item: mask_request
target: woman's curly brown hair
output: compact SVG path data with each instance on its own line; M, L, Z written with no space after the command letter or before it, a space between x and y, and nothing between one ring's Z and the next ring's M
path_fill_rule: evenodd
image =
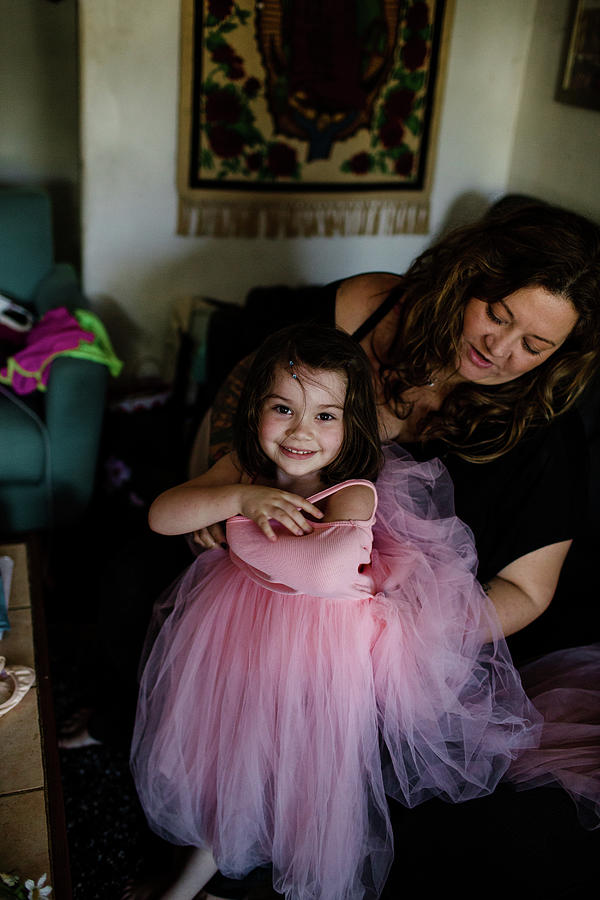
M429 413L422 425L424 439L441 438L452 451L469 461L484 462L504 454L519 441L528 427L548 422L571 406L598 368L600 344L600 229L582 216L542 202L519 198L511 203L500 203L479 222L455 231L424 252L413 262L401 284L393 290L398 293L400 314L396 335L385 358L378 357L385 399L400 419L409 416L412 406L403 399L404 392L411 387L427 384L433 371L455 367L461 338L465 305L473 297L493 303L524 287L537 286L572 303L579 317L576 326L562 346L537 367L507 383L488 387L462 382L448 394L439 410Z

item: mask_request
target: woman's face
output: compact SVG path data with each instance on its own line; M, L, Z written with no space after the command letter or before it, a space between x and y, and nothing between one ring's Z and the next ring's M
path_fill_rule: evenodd
M563 344L578 320L578 315L570 302L537 286L529 286L516 291L502 300L491 303L475 298L469 300L465 309L458 373L462 379L487 386L508 383L541 364Z

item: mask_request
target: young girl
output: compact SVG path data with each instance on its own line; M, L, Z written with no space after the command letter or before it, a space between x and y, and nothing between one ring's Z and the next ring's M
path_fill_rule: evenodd
M150 511L151 528L165 534L186 534L227 519L227 545L201 554L176 586L173 607L150 653L142 679L132 753L134 779L151 828L170 842L195 848L178 880L162 896L168 900L191 900L218 868L236 878L257 866L272 862L274 888L294 900L355 900L380 894L393 855L386 792L412 806L435 794L455 802L490 793L520 750L537 742L540 719L524 693L500 633L493 607L474 577L476 559L470 532L453 514L451 481L439 461L417 464L399 449L387 451L382 471L369 361L350 336L332 329L295 326L271 336L256 354L238 411L236 449L205 474L158 497ZM377 545L372 539L377 504Z

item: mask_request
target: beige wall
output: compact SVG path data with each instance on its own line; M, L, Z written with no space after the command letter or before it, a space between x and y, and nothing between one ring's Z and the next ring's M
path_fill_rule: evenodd
M555 101L554 94L558 78L563 44L569 21L570 0L539 0L537 7L517 124L508 184L512 190L530 193L559 204L566 205L600 222L600 111L580 108Z
M79 198L79 136L77 34L77 0L63 0L58 4L33 0L0 0L0 184L42 185L48 189L52 197L56 226L56 250L62 260L78 263L79 245L78 202Z
M106 317L131 372L154 370L160 365L170 310L175 298L191 293L205 293L238 303L254 284L322 282L356 272L377 269L402 271L431 238L414 236L259 240L220 240L175 236L176 200L175 179L178 73L179 0L63 0L58 5L35 0L0 0L0 83L3 95L0 107L0 183L50 183L71 217L60 233L77 239L73 210L79 187L76 18L79 9L82 185L83 274L85 287L97 309ZM483 204L508 190L529 192L600 218L600 113L559 104L553 98L570 0L456 0L432 200L432 229L435 233L480 211Z
M179 0L80 0L83 178L84 284L105 317L130 365L147 371L160 363L170 308L176 297L198 292L238 303L255 284L322 282L357 272L376 269L402 271L430 239L417 236L255 240L178 237L174 234L176 211L175 171L177 119ZM486 200L504 191L507 183L519 98L536 0L458 0L452 37L432 205L433 230L443 228L451 211L453 217L464 217Z

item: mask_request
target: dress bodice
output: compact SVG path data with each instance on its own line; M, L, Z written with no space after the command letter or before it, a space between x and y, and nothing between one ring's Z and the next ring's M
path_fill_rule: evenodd
M313 522L313 532L302 536L294 535L276 521L270 521L278 541L269 541L259 527L251 520L243 516L234 516L227 521L226 532L232 561L255 582L272 591L293 594L306 594L319 597L346 599L365 599L373 594L373 585L369 567L373 537L372 533L377 497L373 483L362 480L351 480L336 485L307 498L314 503L345 487L357 484L365 484L372 488L375 495L375 506L371 518L365 521Z

